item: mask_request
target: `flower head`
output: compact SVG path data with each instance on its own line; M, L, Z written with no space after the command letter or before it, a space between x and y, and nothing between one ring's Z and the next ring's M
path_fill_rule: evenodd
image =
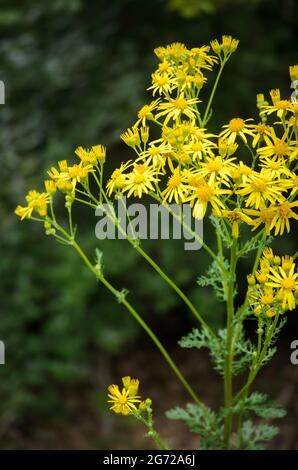
M118 385L113 384L108 387L108 396L109 398L108 403L112 403L110 409L117 413L117 414L128 415L137 409L136 403L137 404L141 403L141 398L138 394L139 382L137 379L132 379L128 376L122 378L123 387L121 391Z
M227 143L230 144L234 143L237 137L240 136L245 143L247 143L246 135L250 135L254 137L253 127L254 126L246 123L252 119L243 120L241 117L237 117L230 120L228 125L224 125L223 127L225 130L220 133L220 138L227 139Z

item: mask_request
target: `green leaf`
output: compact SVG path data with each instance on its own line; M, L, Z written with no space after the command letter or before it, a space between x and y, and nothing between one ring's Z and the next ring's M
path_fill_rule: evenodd
M242 432L244 448L248 450L260 450L265 449L264 443L272 439L277 435L279 431L277 427L264 424L258 424L256 425L251 422L253 421L248 420L243 423L243 427Z

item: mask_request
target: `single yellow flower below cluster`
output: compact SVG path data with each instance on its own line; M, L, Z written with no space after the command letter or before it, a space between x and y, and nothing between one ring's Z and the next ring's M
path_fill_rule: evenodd
M118 414L128 415L133 412L136 411L142 402L141 398L138 394L139 384L139 379L132 379L128 376L122 377L123 388L120 390L118 385L113 384L108 387L108 395L109 399L108 401L112 406L109 408Z

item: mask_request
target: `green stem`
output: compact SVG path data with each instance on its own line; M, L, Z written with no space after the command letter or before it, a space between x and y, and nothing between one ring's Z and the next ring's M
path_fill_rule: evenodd
M199 406L203 406L203 404L176 365L169 354L156 336L151 329L127 300L124 297L121 302L135 319L139 323L149 336L155 344L164 357L167 362L178 378L184 387L192 398ZM69 242L74 248L83 260L87 266L90 270L103 285L114 295L117 300L119 300L119 291L111 285L111 283L102 276L99 272L92 264L88 258L78 244L74 240Z
M249 390L250 386L248 386L245 391L243 398L243 403L240 411L238 417L238 448L241 448L243 443L243 435L242 431L243 421L243 417L245 409L245 400L249 394ZM262 319L260 318L258 322L258 339L256 355L253 361L250 373L251 373L254 369L260 355L262 344L262 338L263 332L262 323ZM250 374L249 375L248 381L250 381Z
M238 400L243 397L246 392L254 381L263 364L262 364L266 354L276 327L279 317L278 313L274 318L274 322L270 326L267 332L263 347L258 359L255 364L251 369L246 383L240 390L237 394L234 399L234 403L237 403Z
M169 278L155 262L140 246L134 244L136 249L149 263L155 270L179 296L185 303L196 318L201 324L205 329L207 329L212 336L217 339L216 335L209 325L205 321L189 299L174 282L171 278ZM127 238L132 245L134 241Z
M218 265L222 271L225 271L225 267L222 262L218 258L218 257L208 245L204 242L202 238L198 236L198 234L193 231L190 226L183 221L185 220L181 220L180 214L176 214L176 213L172 211L168 205L162 202L162 201L158 196L153 193L149 193L151 197L156 200L165 207L168 212L177 220L179 221L179 222L188 232L190 234L198 241L205 250L212 258Z
M227 327L226 348L224 370L224 386L225 404L225 408L228 409L231 407L233 399L232 380L233 350L232 351L233 337L233 328L234 306L234 296L235 274L237 258L236 251L237 253L237 239L235 238L231 247L230 268L227 286ZM225 448L229 448L230 442L230 437L232 429L232 415L229 413L225 420L224 431L224 442Z
M223 71L224 66L226 62L226 60L221 61L221 65L217 76L210 95L207 105L202 121L202 126L205 126L206 122L207 124L207 119L213 100L215 94L220 78Z
M217 340L216 335L210 326L206 322L201 315L188 298L175 283L160 267L140 246L137 241L128 236L127 232L123 229L117 217L113 217L107 210L106 213L108 217L115 225L119 231L125 238L138 252L153 268L162 278L178 295L187 306L195 317L201 324L205 328L206 328L213 337ZM107 203L108 201L104 193L103 193Z
M158 433L153 427L152 423L149 422L143 417L140 414L136 415L137 414L133 415L140 421L144 424L148 431L147 436L152 438L156 444L159 449L164 450L170 450L169 446L162 439Z

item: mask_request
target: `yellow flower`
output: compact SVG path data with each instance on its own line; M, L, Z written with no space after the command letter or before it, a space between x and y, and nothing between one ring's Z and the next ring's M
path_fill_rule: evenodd
M92 165L83 166L77 165L76 164L69 167L68 166L67 175L65 179L65 180L70 179L73 183L74 184L77 182L84 182L87 178L89 173L95 171L92 169Z
M268 275L267 270L262 269L257 271L256 272L255 276L257 280L260 284L265 284L265 281L266 283L268 279Z
M221 201L220 196L231 193L231 190L224 190L219 188L218 184L214 183L209 185L206 181L202 180L197 185L194 189L193 194L189 198L190 204L193 209L193 216L198 219L201 219L205 216L208 205L210 203L214 211L215 215L219 216L221 212L225 207L224 203Z
M283 118L282 117L287 111L291 111L292 109L292 103L288 100L281 100L280 95L280 91L281 90L277 89L275 90L271 90L270 93L273 105L265 105L262 110L260 114L267 114L269 115L273 113L276 113L279 118Z
M25 218L31 218L34 211L37 212L40 217L44 218L47 214L47 205L49 202L49 198L50 198L49 194L45 192L41 193L34 190L30 190L26 196L27 206L24 207L19 205L15 210L15 214L21 218L22 221Z
M202 167L198 170L197 174L208 179L208 183L211 184L217 180L217 179L224 183L224 184L229 185L229 176L231 175L231 171L235 168L235 164L231 163L236 159L235 158L224 159L219 156L213 158L207 157L205 163L202 163Z
M267 208L262 204L259 210L251 209L246 209L245 211L248 215L257 217L253 220L253 226L252 231L256 230L257 229L263 224L265 225L265 231L266 235L269 235L271 230L271 224L275 214L273 208L271 207Z
M256 125L252 125L252 128L255 133L255 136L252 143L253 148L255 148L259 142L261 142L264 138L266 136L270 136L273 130L271 126L270 126L265 123L260 123Z
M218 144L218 150L221 157L226 158L224 157L229 157L235 153L238 147L238 144L236 143L229 144L226 139L220 138L219 137Z
M298 273L294 271L296 266L294 262L289 271L286 272L282 267L275 268L273 267L270 268L269 280L266 285L273 288L278 289L278 299L281 301L283 310L291 310L295 309L296 303L295 294L298 290L298 279L297 281Z
M287 167L284 159L280 157L279 158L261 157L260 160L259 166L262 168L269 170L271 173L272 177L276 178L280 178L282 175L291 176L291 172L290 171Z
M234 52L235 52L238 46L239 42L239 40L234 39L230 36L226 35L222 35L222 41L220 44L217 39L210 42L212 48L216 55L217 55L222 58L227 58Z
M50 178L56 181L57 180L62 179L67 179L68 173L68 165L66 160L60 160L62 161L58 161L58 165L59 169L57 169L54 167L53 167L47 172Z
M163 141L160 145L155 145L152 141L147 149L147 150L142 153L141 154L141 158L145 160L148 164L152 162L153 166L160 167L160 166L164 166L166 159L167 154L171 151L171 146Z
M81 146L80 146L75 149L75 153L80 159L83 164L91 165L95 165L97 162L96 155L92 152L89 151L85 149Z
M290 77L292 81L298 80L298 64L291 66L289 66L289 71Z
M261 157L271 157L273 156L278 158L281 157L286 157L290 155L296 148L294 144L286 142L287 133L286 132L282 139L280 139L276 136L274 130L270 136L270 137L264 135L264 139L267 145L264 146L258 149L257 152Z
M109 408L118 414L128 415L137 409L136 404L142 403L141 396L137 395L139 386L139 381L136 379L132 379L128 376L122 378L123 387L121 391L117 385L113 384L108 387L108 394L109 400L107 401L113 405Z
M174 63L179 61L180 60L184 61L187 57L189 53L189 52L185 45L181 43L177 42L176 42L164 47L158 47L154 49L154 52L158 58L162 61L174 62Z
M213 148L214 150L216 147L215 143L207 139L205 139L199 140L195 135L193 140L193 142L189 144L186 144L183 148L183 150L191 155L193 161L205 159L204 158L208 155L212 157L214 156Z
M54 181L52 180L45 180L44 182L45 188L47 193L51 196L56 192L56 185Z
M184 93L182 93L176 98L168 98L168 102L163 102L158 105L158 109L159 111L156 116L157 119L162 116L166 116L164 123L165 126L168 123L170 119L176 120L183 115L187 116L190 119L195 119L198 112L193 106L200 101L194 97L189 99L184 96Z
M287 180L287 184L289 188L292 188L292 190L290 194L290 197L294 197L298 191L298 175L294 173L291 173L291 177Z
M247 279L249 287L250 286L254 286L256 283L255 275L253 274L249 274L248 276L247 274Z
M246 183L248 179L249 176L253 174L253 169L245 164L241 161L239 161L239 164L235 166L235 167L231 172L231 176L233 179L234 180L238 180L240 179L242 183Z
M186 182L186 178L181 173L179 169L172 169L172 173L168 180L166 189L162 193L163 202L167 202L167 200L170 204L173 199L178 204L186 202L187 195L189 194L190 189Z
M255 136L253 129L253 125L245 124L252 119L248 119L244 120L238 117L230 120L229 124L222 126L225 130L220 133L220 138L227 139L227 143L230 144L234 143L237 137L240 136L245 143L247 143L246 135Z
M142 126L140 130L141 135L141 139L144 144L146 144L148 142L149 136L149 127L147 126Z
M239 209L236 209L232 210L223 210L221 214L221 216L228 219L232 226L232 236L236 238L240 237L239 236L239 225L242 221L243 222L249 225L253 223L252 219L249 217Z
M272 203L283 200L282 192L286 190L280 181L273 180L272 177L271 172L262 169L260 173L256 172L249 176L246 182L241 184L241 189L237 190L236 193L244 197L248 196L247 197L246 202L246 206L255 206L256 209L259 209L264 202L268 201Z
M128 168L132 166L132 165L131 161L129 161L124 164L121 165L120 168L115 169L112 174L107 184L107 193L109 197L115 190L122 190L124 187L126 183L127 179L127 174L124 173Z
M261 294L259 300L261 305L262 304L263 306L272 305L274 302L274 293L272 288L266 288Z
M32 214L33 210L33 208L31 207L18 205L15 210L14 213L23 220L26 218L30 218Z
M139 110L138 115L138 119L136 123L135 122L135 126L139 126L140 122L143 127L146 126L146 122L147 120L151 120L154 118L153 113L153 112L157 107L158 104L160 100L158 99L154 101L153 101L149 104L145 105Z
M176 82L180 91L184 92L186 90L191 90L193 86L193 76L189 74L188 74L186 70L182 70L178 69L176 73Z
M291 202L285 201L273 207L274 215L270 226L270 230L275 229L274 236L283 235L285 228L288 233L290 230L290 224L289 219L292 218L298 221L298 215L291 209L298 206L298 201Z
M105 162L106 154L106 147L100 144L94 146L92 146L91 150L87 150L80 146L75 149L75 153L80 159L83 165L95 165L99 163L103 164Z
M152 74L152 85L146 90L153 90L153 97L158 92L159 95L165 94L166 95L170 94L177 86L173 78L166 74L164 73L156 72Z
M137 127L132 127L131 129L129 128L128 127L127 131L121 134L120 137L125 143L127 145L132 148L139 147L141 142L141 141L138 129Z
M281 266L284 271L287 272L291 269L294 263L292 256L286 255L282 257L282 262Z
M90 153L91 153L95 156L97 161L101 164L105 163L106 155L106 147L100 144L97 145L93 146L92 147Z
M194 68L198 71L200 71L201 67L203 69L212 70L213 65L219 62L216 56L209 55L210 47L208 46L201 46L203 47L198 47L190 49L190 55L188 61L191 69Z
M147 194L151 191L155 190L153 184L158 182L157 174L155 169L145 164L136 164L130 174L126 175L127 177L125 184L123 188L123 192L127 191L128 192L127 196L130 197L132 194L136 197L142 198L143 193Z
M274 309L270 309L268 310L267 310L266 314L268 318L271 318L275 316L276 315L276 311Z
M266 260L271 261L273 260L274 256L272 248L267 247L265 248L264 249L262 253L263 256Z

